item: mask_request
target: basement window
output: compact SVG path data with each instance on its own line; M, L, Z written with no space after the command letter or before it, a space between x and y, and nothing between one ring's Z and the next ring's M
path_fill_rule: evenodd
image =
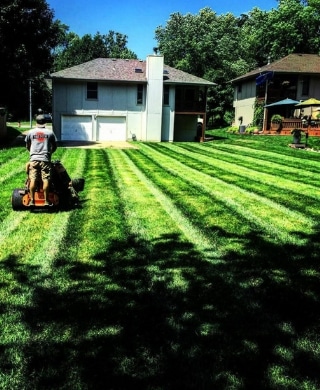
M88 82L87 85L87 99L96 100L98 99L98 83L96 82Z

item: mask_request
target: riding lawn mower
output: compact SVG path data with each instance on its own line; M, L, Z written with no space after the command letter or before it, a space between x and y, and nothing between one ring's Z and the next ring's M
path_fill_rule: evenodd
M28 177L23 188L17 188L13 190L11 201L13 210L37 209L41 209L50 207L52 209L68 209L78 207L80 201L78 193L84 189L85 180L82 178L71 179L66 170L60 161L58 160L52 162L52 168L49 191L49 201L52 206L45 206L43 187L42 179L38 181L35 193L33 206L29 206L31 198L30 197L30 189L29 191L30 181Z

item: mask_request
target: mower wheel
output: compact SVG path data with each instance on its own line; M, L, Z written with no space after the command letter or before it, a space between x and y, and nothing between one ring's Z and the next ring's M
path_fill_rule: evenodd
M25 192L24 191L26 190L22 189L14 189L12 194L11 201L13 210L17 210L16 211L25 209L25 207L23 203L23 196Z
M77 178L72 180L72 185L75 190L75 191L79 192L84 190L84 188L85 180L82 178Z

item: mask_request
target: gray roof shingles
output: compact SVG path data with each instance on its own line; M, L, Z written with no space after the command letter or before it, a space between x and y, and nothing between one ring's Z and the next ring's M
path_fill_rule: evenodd
M66 79L93 81L97 81L146 83L147 82L146 73L146 61L127 59L98 58L94 60L50 74L52 79ZM191 84L212 86L216 84L206 80L168 66L164 64L164 83L173 84ZM136 69L140 70L137 73Z
M306 74L320 74L320 56L313 54L304 54L294 53L287 56L274 62L261 67L254 70L232 80L233 82L251 78L265 72L269 71L273 71L276 73L288 73L295 74L299 73Z

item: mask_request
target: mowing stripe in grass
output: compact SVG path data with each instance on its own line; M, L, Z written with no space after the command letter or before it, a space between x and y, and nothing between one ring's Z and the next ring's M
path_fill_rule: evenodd
M146 281L142 278L142 284L149 283L165 282L168 289L185 291L189 284L189 280L185 277L186 273L191 272L196 263L190 259L205 260L213 264L221 263L221 260L203 235L177 210L168 197L156 188L125 154L124 150L109 150L110 162L116 178L120 196L124 204L126 222L130 230L130 236L134 237L135 245L139 250L139 256L134 255L134 259L143 259L143 270L140 277L147 271ZM162 263L167 263L167 257L161 258L161 253L157 249L157 244L161 247L163 252L164 245L170 251L171 267L167 264L164 270L160 267ZM187 255L190 260L190 264L182 265L179 259ZM133 271L137 269L137 264L129 264L127 270L131 266ZM178 261L176 266L174 260ZM201 238L205 242L200 242Z
M141 149L152 159L158 161L167 171L179 176L192 185L195 185L215 198L219 199L251 223L261 227L271 236L285 242L297 242L297 238L295 233L299 230L310 233L313 227L312 219L306 218L303 214L292 211L276 203L231 184L228 184L217 178L212 177L178 162L173 157L169 157L156 150L149 145L141 145ZM161 147L172 149L179 153L180 151L178 146L167 144ZM297 221L299 221L299 229L297 226ZM189 154L185 152L186 157Z
M34 250L28 251L24 257L24 262L37 266L39 270L36 275L36 279L42 279L52 273L51 267L53 262L59 253L60 249L60 245L65 235L70 217L72 213L71 211L62 213L48 215L47 226L41 237L36 238L36 240L32 240L30 244L35 241L38 243L32 246Z
M287 176L293 177L296 182L301 181L308 184L317 185L319 180L316 173L320 173L320 166L317 162L313 162L312 170L308 170L308 167L303 161L292 163L292 158L288 159L284 158L282 162L276 162L263 159L258 157L250 156L247 154L236 154L232 153L232 150L225 151L218 148L205 148L202 146L197 145L193 146L183 145L178 145L186 150L211 157L213 156L219 160L224 161L258 171L267 173L276 172L276 175L282 176L286 175ZM295 164L300 164L298 168ZM315 169L319 167L319 171Z
M36 212L32 213L27 210L22 212L16 213L17 219L15 225L19 224L19 229L11 230L9 225L6 231L11 233L6 239L0 242L0 254L2 259L8 256L15 256L18 260L23 262L28 261L37 261L38 255L35 255L34 250L42 252L42 260L49 259L52 252L55 252L58 247L57 244L61 238L61 233L64 229L64 225L66 224L69 217L69 213L48 213ZM49 235L52 240L52 247L47 240ZM49 248L44 248L47 242Z
M222 170L229 172L233 175L238 175L244 177L249 180L252 180L263 183L267 183L275 188L279 187L282 189L299 194L303 193L307 193L309 197L320 201L320 195L318 187L302 183L297 184L295 180L286 179L282 176L277 176L277 174L269 174L261 172L253 166L251 169L235 165L234 163L230 163L225 161L221 161L213 156L212 157L191 153L176 145L163 145L162 148L167 148L188 157L191 157L200 162L212 165L213 173L215 166Z
M268 161L286 165L298 168L303 166L313 171L320 173L320 154L313 154L309 152L305 152L300 150L295 150L293 155L292 150L287 151L285 148L280 148L275 151L266 150L262 150L260 144L257 145L258 149L252 147L241 145L233 144L211 143L200 144L203 148L211 150L219 150L228 152L232 155L238 155L242 156L247 155L255 158L259 161ZM301 157L301 153L303 154Z
M126 164L137 177L148 189L154 197L154 201L155 202L159 202L162 207L166 212L171 219L172 219L188 240L190 242L195 245L198 250L210 250L211 254L214 249L212 244L212 240L207 237L208 236L203 235L201 231L193 225L189 218L186 218L174 204L170 198L162 191L156 186L155 186L153 182L147 178L141 170L137 168L135 164L126 155ZM153 209L154 202L153 204L151 209ZM167 228L167 221L165 224Z
M208 146L213 145L215 148L216 146L228 149L235 147L235 152L239 151L241 153L241 149L246 153L256 155L259 159L259 150L262 155L262 158L268 159L271 161L276 161L281 163L282 159L290 160L298 166L300 162L308 164L312 167L312 163L314 162L318 163L320 158L320 154L309 151L305 149L295 149L288 147L288 143L284 141L283 143L279 142L279 139L272 143L268 143L263 144L260 141L252 143L248 142L239 143L236 141L228 144L212 142L204 144L204 146Z
M68 173L71 178L81 177L85 174L86 154L86 149L72 148L60 148L61 152L61 156L59 158L66 169Z
M131 234L144 240L149 241L157 237L165 232L170 233L175 231L171 221L168 221L169 218L163 218L163 211L159 201L153 197L149 190L148 183L136 175L137 171L132 164L123 151L116 150L110 151L110 163L113 170L124 206L126 222L130 226Z
M0 240L0 246L4 240L8 238L11 232L12 232L19 227L23 220L27 215L26 213L22 213L22 212L18 213L14 211L11 211L1 223Z
M320 210L318 207L318 202L313 199L308 197L308 194L304 194L303 198L301 198L301 193L295 192L288 192L288 190L279 185L275 187L266 182L262 182L257 180L249 180L244 176L235 174L228 170L222 169L216 166L213 169L213 166L209 164L205 164L197 160L197 154L200 152L194 153L194 148L191 146L191 155L187 157L185 154L180 154L166 148L161 148L160 150L168 155L193 168L201 171L211 176L218 177L224 181L260 195L284 206L291 210L294 210L313 217L317 219L320 214ZM185 148L189 151L189 147L184 144L179 144L179 147ZM309 178L307 184L315 180ZM281 183L281 177L277 177L280 185ZM209 153L209 157L212 158L212 153ZM277 176L277 171L275 171L275 176Z
M10 160L14 158L19 158L18 153L18 149L16 148L10 148L6 149L0 149L0 167L2 167L2 165L6 163ZM12 157L15 156L17 157ZM20 148L19 149L20 151Z
M106 150L98 149L88 149L86 152L86 162L87 170L85 174L86 183L84 192L80 195L83 201L83 207L72 217L67 235L67 241L65 244L65 256L67 259L80 261L84 262L91 261L96 257L101 257L106 253L110 244L114 241L119 241L124 240L128 233L126 225L124 221L122 207L122 201L118 193L116 184L116 180L110 167L109 156Z
M21 174L21 172L25 172L25 163L23 163L17 166L16 163L18 162L14 161L14 163L7 167L6 166L5 172L7 173L2 173L0 179L0 184L2 184L6 182L13 177L19 174Z

